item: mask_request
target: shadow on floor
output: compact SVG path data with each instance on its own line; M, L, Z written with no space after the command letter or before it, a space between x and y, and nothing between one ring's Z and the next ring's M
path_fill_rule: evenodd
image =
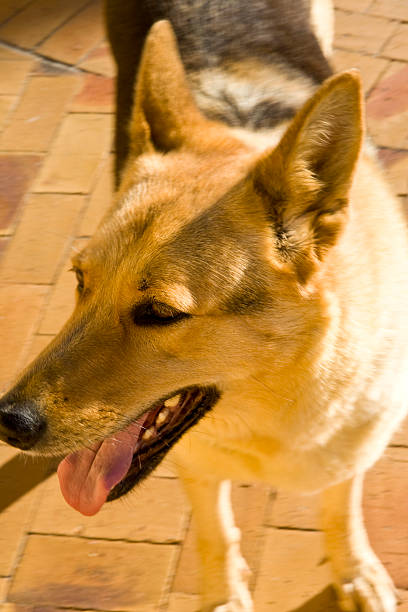
M291 612L341 612L341 610L337 603L334 588L328 585L324 590L319 593L314 597L299 607L295 609L291 610Z
M17 455L0 467L0 512L2 512L20 498L33 489L55 472L59 462L54 458L31 458L21 454Z

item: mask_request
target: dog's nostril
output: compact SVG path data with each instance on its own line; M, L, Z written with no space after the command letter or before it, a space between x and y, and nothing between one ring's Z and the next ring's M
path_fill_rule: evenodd
M31 401L26 401L13 404L8 403L0 405L0 437L9 444L23 450L31 449L39 440L46 430L46 421L39 411L36 403Z

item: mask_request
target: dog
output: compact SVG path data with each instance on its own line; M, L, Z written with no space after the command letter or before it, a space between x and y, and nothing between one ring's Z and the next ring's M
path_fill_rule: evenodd
M365 612L395 612L396 602L392 581L370 547L363 523L361 502L364 473L378 459L407 412L408 382L408 239L402 216L363 137L363 105L358 74L352 71L333 76L329 63L332 33L330 3L323 1L259 0L222 3L217 0L125 1L107 0L106 10L109 36L118 67L116 142L117 191L111 208L87 246L72 259L78 282L75 311L59 334L26 370L0 403L0 439L27 452L65 456L58 469L62 493L70 505L91 516L107 501L123 496L152 471L169 451L192 502L202 566L202 612L252 611L246 570L229 502L229 479L256 480L303 493L322 491L322 525L340 607Z

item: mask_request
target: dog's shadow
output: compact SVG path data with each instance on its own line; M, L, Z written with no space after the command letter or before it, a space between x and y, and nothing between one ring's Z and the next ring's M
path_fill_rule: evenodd
M341 612L341 610L337 603L334 588L329 585L314 597L295 609L290 610L290 612Z
M4 511L13 504L36 487L42 482L55 472L58 465L58 460L47 458L28 458L19 453L0 467L0 513Z

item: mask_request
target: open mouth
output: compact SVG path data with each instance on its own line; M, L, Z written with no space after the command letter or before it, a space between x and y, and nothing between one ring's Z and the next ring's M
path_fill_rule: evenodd
M185 388L157 402L129 425L91 448L80 450L66 457L59 465L58 472L62 492L67 502L73 507L84 514L89 515L95 514L105 502L115 500L128 492L155 469L167 453L186 431L196 424L215 404L221 395L215 386L202 387L194 386Z
M185 432L199 421L214 405L219 397L219 393L215 387L191 387L180 392L157 404L143 415L144 420L140 423L140 433L130 467L126 475L109 493L107 501L115 500L125 494L154 470L170 449L181 437Z

